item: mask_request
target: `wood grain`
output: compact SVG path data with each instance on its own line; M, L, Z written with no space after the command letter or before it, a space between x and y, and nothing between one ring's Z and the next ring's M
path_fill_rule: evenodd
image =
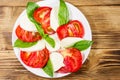
M73 5L78 6L100 6L107 5L105 6L115 5L115 6L120 4L120 0L64 0L66 1L73 4ZM27 2L32 2L30 1L34 2L41 1L43 0L0 0L0 6L26 6Z
M92 35L94 43L92 47L92 49L89 56L86 61L78 72L74 73L71 74L65 77L57 79L49 79L40 77L33 74L25 69L20 63L17 59L15 55L12 47L11 38L13 26L17 18L23 10L24 10L27 3L27 2L32 1L36 2L40 0L0 0L0 80L120 80L120 0L64 0L71 3L76 6L79 10L81 10L88 20L91 26L92 31Z

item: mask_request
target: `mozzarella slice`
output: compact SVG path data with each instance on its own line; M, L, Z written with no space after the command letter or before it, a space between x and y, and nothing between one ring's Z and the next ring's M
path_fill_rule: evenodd
M64 60L63 56L59 53L58 52L54 52L50 54L50 59L52 63L54 71L60 70L59 69L63 66L64 66L63 60Z
M82 40L82 38L72 37L67 37L63 39L62 39L60 43L62 48L66 48L71 46L75 44L77 42Z
M41 40L37 42L37 44L31 47L25 48L20 48L20 50L24 51L28 51L28 52L41 50L45 48L45 44L44 40Z
M45 41L47 49L52 52L53 51L55 51L59 49L60 47L60 41L57 35L58 34L54 34L49 36L53 39L54 39L55 43L55 47L54 48L50 46L50 44L49 43Z
M50 18L50 24L52 29L56 31L59 26L58 21L58 11L59 7L57 6L55 7L53 7L51 11Z
M20 24L21 28L25 29L23 30L32 31L37 31L37 30L34 24L28 19L27 14L25 11L24 13L21 17L20 20Z

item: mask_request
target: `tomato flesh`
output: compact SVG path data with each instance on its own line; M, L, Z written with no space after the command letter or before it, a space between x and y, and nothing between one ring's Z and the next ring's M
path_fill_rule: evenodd
M33 15L35 20L42 25L43 30L44 28L45 33L50 34L54 34L55 32L50 26L50 15L52 8L48 7L41 7L35 10Z
M69 34L67 30L67 26L66 28L67 25L63 25L61 26L57 29L57 33L60 40L68 36L69 36Z
M58 72L62 73L75 72L79 70L82 65L82 56L79 50L78 50L74 48L68 48L68 49L60 51L61 55L62 54L64 58L64 62L65 66L59 69Z
M49 58L49 54L50 54L47 48L44 49L39 51L30 52L22 51L20 53L21 60L28 66L35 68L41 68L45 66Z
M67 24L63 25L59 27L58 26L57 33L60 40L61 40L66 37L78 37L83 38L84 34L84 29L81 23L77 20L72 20L74 21L71 21Z
M19 24L15 31L18 38L23 41L26 42L34 42L40 40L42 38L38 32L27 31L21 28Z

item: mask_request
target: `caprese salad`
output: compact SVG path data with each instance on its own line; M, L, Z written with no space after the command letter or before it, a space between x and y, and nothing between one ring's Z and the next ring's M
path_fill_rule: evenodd
M83 51L87 49L91 46L92 42L92 41L84 39L85 32L83 24L79 20L75 20L70 18L71 12L70 14L69 9L66 4L63 0L59 0L59 4L57 8L56 7L44 6L40 6L37 4L33 2L28 2L25 12L26 13L21 16L19 23L20 24L16 26L15 33L17 37L16 41L14 43L14 47L20 49L20 58L24 64L32 68L36 68L36 69L40 68L48 75L52 77L54 76L54 73L61 73L63 74L75 72L79 70L81 68L82 64L83 57L81 51Z

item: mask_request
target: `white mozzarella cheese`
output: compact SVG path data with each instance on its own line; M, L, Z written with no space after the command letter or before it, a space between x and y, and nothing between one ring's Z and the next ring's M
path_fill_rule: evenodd
M52 63L54 71L56 71L60 69L61 67L65 66L63 62L64 58L63 57L60 53L56 52L54 52L50 54L50 59Z
M26 12L25 12L21 17L19 22L22 29L23 28L24 30L31 31L37 31L37 30L35 26L28 18Z
M56 6L57 7L53 7L51 11L50 18L50 24L52 29L56 31L59 26L58 21L58 7Z
M77 42L82 40L82 38L72 37L67 37L63 39L62 39L60 43L62 48L66 48L71 46L75 44Z

